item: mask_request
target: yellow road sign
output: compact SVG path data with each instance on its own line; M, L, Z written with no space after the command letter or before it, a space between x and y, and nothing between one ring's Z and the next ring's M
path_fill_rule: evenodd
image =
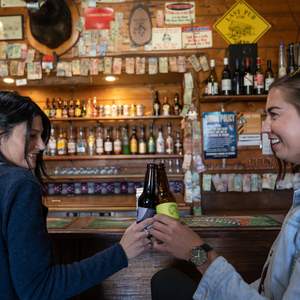
M214 25L214 27L219 33L229 44L246 43L254 43L265 33L272 27L254 8L252 8L249 4L242 0L238 0Z

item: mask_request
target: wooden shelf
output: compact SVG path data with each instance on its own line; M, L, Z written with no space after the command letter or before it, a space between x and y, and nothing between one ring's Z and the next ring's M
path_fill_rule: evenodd
M146 85L150 86L154 84L162 85L169 84L175 84L182 83L183 79L183 73L169 73L160 73L152 75L146 74L124 74L116 75L117 80L113 82L109 82L105 80L106 75L102 73L98 75L90 76L57 77L54 73L48 76L44 75L42 80L28 80L27 85L17 87L15 84L11 85L15 87L20 90L30 87L54 87L52 86L61 87L75 91L79 87L88 87L103 86L107 87L112 86L112 87L121 86L131 86ZM0 83L0 88L8 88L4 83ZM19 79L16 76L15 79Z
M215 95L217 96L204 96L200 99L200 103L221 102L242 102L261 101L266 101L267 97L267 95L243 95L237 96L233 95L227 96L219 95Z
M133 117L129 116L111 117L78 117L58 118L51 118L49 119L53 122L58 122L81 121L107 121L126 120L161 120L170 119L179 120L183 118L182 116L173 115L167 116L152 116L148 115L150 116L137 116Z
M131 179L140 180L144 180L145 175L143 174L118 174L114 175L71 175L53 176L49 175L49 179L45 178L43 182L64 181L69 181L82 182L98 180L107 180L111 181L121 179L127 181ZM167 174L169 180L183 180L184 176L183 174L169 174L171 173Z
M69 161L74 160L72 161L79 160L120 160L141 159L154 159L152 160L159 159L182 159L184 155L170 154L149 154L141 155L143 154L139 155L100 155L96 156L96 155L92 156L86 155L74 155L52 156L44 156L44 160L47 161Z
M69 212L73 211L77 212L84 211L95 211L93 212L102 211L112 212L115 211L136 211L136 200L134 194L106 195L96 194L94 195L66 195L68 196L60 195L47 196L43 198L44 204L48 207L50 211L63 211L61 212L69 211ZM179 210L190 210L190 206L184 202L183 195L181 194L174 194Z

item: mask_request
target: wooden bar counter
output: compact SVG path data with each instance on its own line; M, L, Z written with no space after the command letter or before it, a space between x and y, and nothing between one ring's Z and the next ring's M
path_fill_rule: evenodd
M271 245L278 233L283 219L282 215L242 217L217 217L206 215L201 217L186 217L181 219L197 232L210 244L215 248L218 253L228 259L236 268L247 282L251 282L259 277L265 259ZM126 218L79 217L80 218L48 218L48 230L53 240L56 262L67 263L87 257L119 241L126 227L135 220ZM95 287L72 299L108 299L144 299L151 299L150 280L154 273L167 266L175 266L198 278L200 274L189 264L173 258L168 255L151 251L131 260L128 268L122 270Z

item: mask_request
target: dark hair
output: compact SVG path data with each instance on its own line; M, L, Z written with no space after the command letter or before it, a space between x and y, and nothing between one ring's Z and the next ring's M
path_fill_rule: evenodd
M293 105L297 111L300 116L300 68L299 68L294 72L289 74L275 81L271 84L270 89L278 89L282 91L285 97L284 96L284 101L285 101ZM287 162L277 158L276 157L279 168L278 173L278 179L283 179L285 175L287 167ZM295 171L300 167L292 164L292 168L294 172Z
M46 145L49 139L51 126L50 121L41 109L30 97L22 96L19 93L10 91L0 91L0 132L1 130L0 137L4 136L8 137L11 133L14 127L19 124L25 122L27 128L26 133L24 153L24 157L30 167L28 159L27 160L30 135L30 131L32 127L32 124L34 117L39 116L41 117L43 127L43 131L41 135L43 141ZM41 151L37 156L36 166L34 170L35 175L42 185L42 175L46 175L45 168L43 160L43 154ZM12 164L12 162L7 160L1 152L2 159L3 159L8 163Z

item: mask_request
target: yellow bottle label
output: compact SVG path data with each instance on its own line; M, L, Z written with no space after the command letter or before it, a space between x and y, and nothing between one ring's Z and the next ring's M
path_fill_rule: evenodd
M131 153L137 153L138 147L137 141L136 139L132 139L130 142L130 147Z
M156 211L158 214L162 214L166 215L175 219L179 219L179 214L177 206L177 203L173 202L166 202L168 203L163 203L156 206Z

